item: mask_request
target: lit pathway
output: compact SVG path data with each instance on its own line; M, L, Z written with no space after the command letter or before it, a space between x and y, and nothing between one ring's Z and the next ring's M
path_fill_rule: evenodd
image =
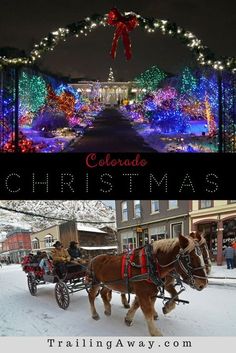
M94 122L93 128L88 129L85 134L83 138L79 139L70 147L69 152L138 152L151 152L158 153L150 147L144 142L143 138L136 133L128 119L123 116L117 109L107 108L101 112Z

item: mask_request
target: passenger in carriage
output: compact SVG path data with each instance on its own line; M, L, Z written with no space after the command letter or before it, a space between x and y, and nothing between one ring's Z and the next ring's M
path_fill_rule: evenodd
M81 252L78 246L79 243L75 241L71 241L68 249L67 250L69 254L71 257L71 262L80 265L80 269L82 270L83 268L83 264L86 264L86 261L82 259L81 258Z
M78 242L74 241L71 241L68 249L67 250L70 256L71 256L71 260L79 260L81 258L81 254L80 250L77 245L78 245Z
M39 267L42 269L44 269L46 275L47 273L48 275L52 273L52 268L46 252L42 252L41 261L40 259Z
M34 254L31 260L32 263L37 263L38 265L41 259L42 253L41 251L37 251L37 253L35 256Z
M22 261L21 263L23 271L28 272L30 268L30 264L32 263L32 258L33 260L34 254L32 253L27 254L29 255L24 256Z

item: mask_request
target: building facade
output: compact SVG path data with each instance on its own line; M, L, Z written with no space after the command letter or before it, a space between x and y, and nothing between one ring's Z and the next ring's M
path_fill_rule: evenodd
M222 265L223 261L223 251L226 246L226 244L231 242L236 241L236 200L193 200L192 203L192 209L190 212L190 226L192 230L204 231L212 259L217 261L217 265Z
M119 249L121 252L127 249L132 249L143 245L154 240L176 237L180 233L185 235L189 235L189 216L190 202L188 201L174 200L116 200L116 208L117 226Z
M31 250L31 243L30 232L25 230L17 230L15 231L7 234L6 238L2 243L1 251L0 255L1 259L7 260L10 263L20 263L23 257L28 254Z
M180 233L187 235L193 231L197 231L204 232L212 261L216 261L218 265L224 264L223 251L227 244L236 241L236 200L194 200L190 201L186 200L168 200L164 201L158 200L118 200L116 203L116 208L119 248L119 250L130 249L140 246L152 240L175 237Z
M138 95L143 91L137 87L134 82L121 82L109 81L105 82L85 81L80 81L77 83L70 84L85 98L95 98L102 103L106 105L118 105L125 100L129 100L132 98L137 100Z
M78 242L82 253L85 257L92 257L102 252L104 253L113 251L112 253L117 250L117 245L110 242L110 235L104 231L94 227L90 227L79 225L75 221L70 221L59 225L55 225L32 234L31 237L32 248L33 252L42 251L46 251L50 252L53 247L53 245L57 240L61 242L65 248L69 248L70 241L74 241Z

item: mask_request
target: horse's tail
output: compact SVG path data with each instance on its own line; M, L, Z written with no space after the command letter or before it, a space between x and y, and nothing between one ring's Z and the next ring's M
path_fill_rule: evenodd
M85 275L85 279L86 283L92 284L93 285L98 284L101 282L97 280L94 270L93 266L93 262L94 258L92 259L91 259L87 267L86 273Z

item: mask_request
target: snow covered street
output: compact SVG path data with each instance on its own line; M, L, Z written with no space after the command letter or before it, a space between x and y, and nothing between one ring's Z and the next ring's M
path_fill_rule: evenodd
M64 311L58 307L54 294L54 284L39 285L37 297L31 296L28 289L26 275L22 270L20 265L5 265L0 270L0 336L98 336L148 336L147 328L141 311L137 312L133 326L127 327L124 323L124 318L126 311L121 304L119 294L114 293L112 303L112 314L110 318L103 315L103 308L100 296L96 299L96 305L101 318L100 321L95 321L91 318L86 290L72 295L69 308ZM186 291L180 297L190 301L189 305L180 305L166 317L162 312L162 304L161 300L156 304L159 315L157 324L164 336L236 336L236 320L235 299L236 287L232 286L210 284L203 292L198 292L186 286ZM236 269L227 272L228 276L235 276ZM217 275L216 269L213 273Z

